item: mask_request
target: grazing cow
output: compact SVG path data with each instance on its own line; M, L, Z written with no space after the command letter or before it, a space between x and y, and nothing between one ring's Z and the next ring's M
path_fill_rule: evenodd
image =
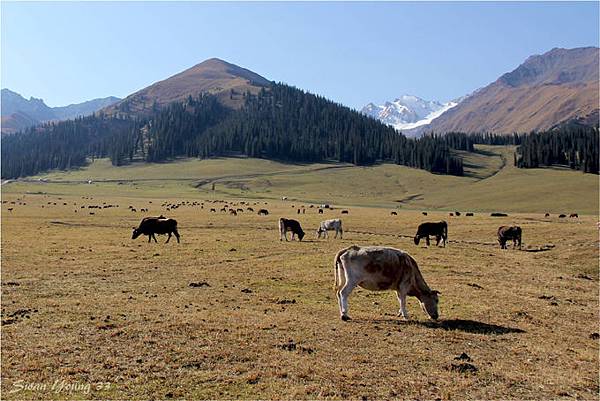
M452 217L454 216L454 213L449 213L449 216Z
M565 214L561 214L557 217L562 218L566 218L566 215Z
M324 214L323 209L318 209L318 213L321 214L323 214L323 212Z
M254 212L254 209L251 207L247 207L247 211L252 212Z
M153 239L157 242L155 234L169 234L166 243L168 243L171 237L171 234L174 234L179 244L180 240L180 236L177 230L177 223L176 219L166 218L162 215L158 217L147 217L142 220L138 228L133 228L133 232L132 239L135 239L141 235L149 235L148 243Z
M232 216L233 215L237 216L237 214L236 210L232 209L230 209L229 212Z
M317 236L317 239L321 238L322 233L324 238L328 238L328 230L335 230L335 239L340 233L340 239L342 239L343 233L342 223L341 219L332 219L326 220L321 222L316 232Z
M389 214L392 215L397 215L397 212L393 211Z
M519 226L500 226L498 230L498 239L501 249L507 249L506 242L512 239L513 243L513 248L515 248L518 242L519 249L521 249L521 245L522 231Z
M428 222L420 224L418 227L418 229L414 239L415 246L419 244L421 238L426 238L426 243L428 247L430 245L429 236L436 236L436 246L439 246L441 240L443 241L443 245L445 248L447 242L448 232L447 226L447 222L443 221L439 222Z
M508 215L509 214L498 212L494 212L489 215L492 217L507 217Z
M337 295L341 319L345 321L350 320L348 313L348 296L357 285L368 290L375 291L392 290L396 292L400 305L399 314L405 319L409 319L406 307L406 296L415 296L419 301L423 310L432 319L436 320L438 316L438 291L433 290L426 284L415 260L409 254L397 249L377 246L361 247L355 245L340 251L336 254L334 262L336 295Z
M474 215L474 213L470 212L468 212L464 215L468 217L473 217Z
M349 214L349 211L347 210L343 210L342 209L341 214Z
M269 214L268 210L266 209L260 209L257 214L260 215L265 215L265 216Z
M10 212L14 211L13 210L13 208L8 208L7 210Z
M243 213L244 210L241 208L237 208L236 211L240 213Z
M422 212L422 215L426 216L429 214L426 212Z
M279 222L280 242L285 238L286 241L288 241L287 236L287 232L290 231L292 232L291 240L294 240L294 236L297 235L300 242L305 235L305 234L301 227L299 222L295 220L291 219L279 218Z
M216 209L215 208L211 208L210 211L211 212L212 212L216 213Z
M461 213L457 211L455 212L455 216L461 216Z
M572 218L578 218L578 214L576 213L571 213L569 217Z
M543 217L550 217L550 214L549 213L545 213L545 216Z

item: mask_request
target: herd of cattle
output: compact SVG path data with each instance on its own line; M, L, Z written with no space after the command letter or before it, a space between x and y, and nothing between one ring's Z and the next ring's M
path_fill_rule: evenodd
M404 251L395 248L374 246L361 247L354 245L338 251L334 259L335 285L341 320L350 320L348 313L348 297L356 286L375 291L392 290L396 292L400 304L399 315L406 319L408 316L406 308L406 296L416 297L425 313L432 319L438 319L438 291L433 290L428 286L420 272L416 261ZM174 234L179 244L180 236L175 219L161 215L157 217L144 217L138 227L133 228L132 240L144 235L148 236L148 242L157 241L155 234L168 234L167 244ZM418 226L414 239L415 246L423 239L429 247L431 237L436 238L436 245L446 247L448 240L448 224L445 220L437 222L424 222ZM518 226L499 226L497 233L497 239L501 249L506 249L509 241L513 241L513 247L521 249L522 239L522 229ZM277 221L281 241L288 241L287 233L291 232L291 241L296 237L301 242L306 235L299 221L293 219L281 218ZM321 221L316 231L316 238L329 238L328 231L335 231L335 237L343 238L343 226L340 218ZM254 206L258 206L259 202L250 203L242 201L238 203L221 201L206 201L225 204L218 210L234 215L245 212L255 212ZM170 211L183 206L205 207L203 202L166 203L160 205ZM82 209L103 209L120 206L103 203L102 205L81 205ZM257 207L257 214L263 216L270 215L267 209ZM333 209L328 205L321 205L316 207L321 215L324 209ZM306 208L302 206L297 209L297 214L305 214ZM492 213L491 216L507 216L503 213ZM460 216L461 212L452 212L449 216ZM217 213L217 207L210 208L210 212ZM570 218L578 218L577 213L571 213ZM141 208L140 212L149 212L148 208ZM348 210L341 210L341 214L349 214ZM136 208L129 206L129 210L137 212ZM57 202L48 202L49 205L57 205ZM561 214L558 218L565 218L566 214ZM474 216L470 212L464 216ZM27 204L19 201L20 206ZM391 215L398 215L393 210ZM421 212L426 217L428 212Z

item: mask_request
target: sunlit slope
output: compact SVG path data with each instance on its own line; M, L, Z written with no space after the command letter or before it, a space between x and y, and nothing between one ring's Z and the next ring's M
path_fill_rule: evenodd
M110 194L121 196L174 198L179 197L200 197L207 198L234 197L279 199L284 196L306 202L329 202L342 205L357 205L419 209L534 212L598 214L598 176L560 168L536 169L518 169L513 166L513 148L500 146L479 146L476 153L461 153L465 164L466 177L458 177L432 174L425 171L389 164L367 167L333 164L287 164L260 159L230 158L203 160L187 159L170 163L158 164L135 163L129 166L114 167L106 160L96 160L84 169L66 172L54 172L23 181L3 185L3 192L45 192L57 194Z

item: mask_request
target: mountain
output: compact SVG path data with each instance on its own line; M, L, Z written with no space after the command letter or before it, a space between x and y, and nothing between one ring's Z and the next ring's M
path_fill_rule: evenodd
M255 96L261 89L270 86L270 81L255 73L246 69L216 58L211 58L186 70L138 91L127 97L120 102L104 109L107 114L122 113L137 115L147 115L171 103L186 100L189 96L196 97L200 94L211 94L216 96L221 103L229 108L238 109L244 104L244 96L248 91Z
M417 140L408 139L391 127L354 110L324 98L284 84L271 82L256 73L218 59L210 59L176 75L151 85L92 115L79 119L62 121L3 139L0 158L2 178L13 178L27 176L51 169L69 169L85 165L89 159L108 157L116 167L138 161L162 162L182 157L207 158L242 154L250 157L300 162L318 162L333 161L364 165L385 161L444 174L463 175L462 161L450 151L449 138L428 137Z
M23 97L19 94L8 89L1 89L1 115L2 133L14 133L43 122L61 120L72 119L81 116L89 115L120 100L119 98L111 97L95 99L81 103L60 107L50 107L45 104L43 100L32 97L28 100Z
M594 125L598 123L599 98L599 65L600 49L593 47L565 49L556 48L544 54L532 56L514 70L501 76L498 80L466 97L462 102L423 128L427 131L442 132L458 131L467 132L490 132L507 134L515 132L543 131L560 125L569 124Z
M362 113L379 120L386 124L390 125L399 130L409 130L431 123L431 121L458 104L458 101L452 101L445 103L441 103L437 101L428 101L412 95L404 95L391 102L386 102L382 105L377 105L370 103L361 110Z

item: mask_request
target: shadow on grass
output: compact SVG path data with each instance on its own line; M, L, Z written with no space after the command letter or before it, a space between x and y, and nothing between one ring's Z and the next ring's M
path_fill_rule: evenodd
M434 329L442 329L448 331L459 331L476 334L499 335L514 333L525 333L525 330L480 322L472 320L457 319L453 319L434 321L415 321L417 320L404 321L400 318L395 319L382 319L370 320L369 323L396 325L411 325L422 326ZM366 323L368 321L362 321Z
M414 322L414 323L430 328L436 328L452 331L456 330L476 334L490 334L499 335L513 333L524 333L525 331L521 329L502 326L493 324L489 324L472 320L454 319L449 320Z

